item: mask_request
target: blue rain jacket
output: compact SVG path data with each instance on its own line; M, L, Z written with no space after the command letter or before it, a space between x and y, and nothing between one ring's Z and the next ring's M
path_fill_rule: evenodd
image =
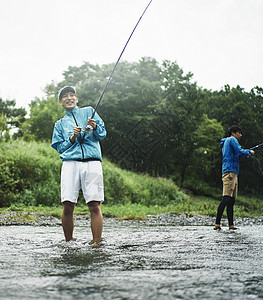
M102 161L101 150L99 140L106 138L106 132L105 128L104 123L97 113L95 113L94 118L96 122L97 126L96 130L92 130L88 135L83 132L77 137L75 142L73 145L70 141L70 137L73 133L73 128L77 126L85 128L87 124L88 118L91 117L94 110L92 107L88 107L82 108L75 107L72 111L66 111L64 117L56 122L54 127L51 146L61 154L60 157L62 161L71 160L81 160L96 159Z
M239 161L241 157L245 156L249 156L251 155L251 151L242 149L238 141L235 137L231 136L226 138L221 139L222 152L223 156L222 167L222 174L226 173L227 172L233 172L237 174L238 176L239 172Z

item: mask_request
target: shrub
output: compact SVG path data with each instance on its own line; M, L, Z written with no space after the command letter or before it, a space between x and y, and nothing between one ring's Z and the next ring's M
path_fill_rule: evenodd
M214 197L220 197L222 192L220 191L222 190L217 187L212 187L207 183L199 179L198 179L191 177L184 181L183 187L187 189L189 189L196 195L200 195Z
M1 170L0 177L0 194L1 200L0 207L8 206L14 203L23 203L28 205L37 204L45 204L50 205L53 203L57 203L54 198L54 189L56 192L60 184L59 176L61 163L58 156L50 147L47 143L40 143L32 142L28 143L21 141L16 141L12 143L2 143L0 147L0 166Z

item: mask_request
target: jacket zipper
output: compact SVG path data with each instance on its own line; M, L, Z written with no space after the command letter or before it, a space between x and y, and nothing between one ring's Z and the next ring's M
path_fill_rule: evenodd
M82 146L82 139L79 139L79 141L82 153L82 158L84 161L85 156L84 158L84 152ZM71 113L73 117L77 127L79 127L79 126L75 117L72 111L71 112Z

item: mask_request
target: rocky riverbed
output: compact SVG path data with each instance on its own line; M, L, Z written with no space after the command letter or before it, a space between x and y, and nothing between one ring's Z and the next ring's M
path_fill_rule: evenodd
M61 221L59 217L32 212L12 211L6 211L1 213L0 214L0 226L7 225L23 225L46 226L50 226L61 225ZM164 225L187 226L210 226L214 225L215 220L215 216L191 216L183 214L179 215L169 214L162 214L160 215L148 215L146 220L141 220L142 223L147 222L148 225L158 225L162 224ZM235 217L235 226L263 225L263 216L259 216L254 218L248 217ZM89 219L89 215L77 214L75 216L75 222L82 221L86 219ZM227 226L227 220L223 218L222 222L222 226Z

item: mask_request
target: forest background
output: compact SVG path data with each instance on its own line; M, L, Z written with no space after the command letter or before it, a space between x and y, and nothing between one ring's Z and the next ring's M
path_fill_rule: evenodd
M108 87L101 104L98 108L98 112L106 124L107 138L101 142L103 155L109 161L123 169L145 174L155 177L163 177L171 180L184 191L213 198L220 197L222 185L221 180L221 154L220 139L226 136L228 127L234 124L241 126L243 133L241 146L247 149L263 142L263 88L256 86L248 92L239 86L231 87L226 84L220 91L214 91L198 86L192 79L193 73L185 74L182 68L175 62L166 60L160 63L153 58L144 57L138 62L120 62ZM6 145L14 145L22 140L26 143L50 143L55 121L64 116L63 108L58 104L57 94L59 89L66 85L76 86L79 101L78 107L95 106L103 89L114 64L96 65L84 61L80 67L70 66L63 74L64 80L58 83L52 82L45 87L45 97L41 99L37 97L30 102L28 114L25 108L17 108L15 100L0 100L0 125L1 153L0 157L1 173L0 183L2 200L9 195L19 183L11 180L14 171L7 159ZM253 157L242 159L240 163L239 192L244 195L258 197L263 195L262 153L259 149ZM1 206L11 203L7 199ZM11 146L8 151L12 152Z

